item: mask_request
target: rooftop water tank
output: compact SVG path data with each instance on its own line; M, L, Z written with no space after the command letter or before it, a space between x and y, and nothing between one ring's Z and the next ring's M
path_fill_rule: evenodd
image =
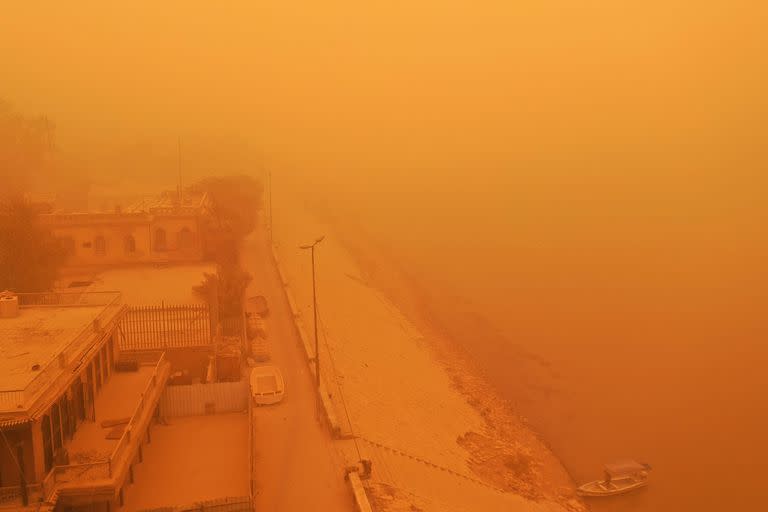
M18 304L18 297L10 292L2 292L0 295L0 318L13 318L18 316L19 309Z

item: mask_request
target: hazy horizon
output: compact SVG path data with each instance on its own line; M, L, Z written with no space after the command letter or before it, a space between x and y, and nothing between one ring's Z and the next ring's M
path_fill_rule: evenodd
M768 69L768 4L756 1L544 2L460 1L388 3L330 2L133 2L117 6L82 0L70 2L12 2L0 13L0 97L28 116L48 116L56 125L56 146L75 162L70 166L101 190L175 188L180 139L185 183L211 174L272 173L276 191L310 197L343 225L365 231L426 285L464 297L509 338L585 385L579 404L604 381L627 376L639 411L608 408L582 416L569 431L556 429L562 406L532 410L571 470L593 464L585 443L587 426L596 425L594 437L612 435L605 418L617 413L624 437L611 438L617 447L629 438L659 435L659 447L673 466L664 492L633 504L631 510L670 510L692 502L701 511L717 505L694 496L700 474L674 487L696 445L674 452L684 433L662 429L663 421L701 416L711 430L728 431L740 452L716 454L719 469L736 457L736 470L756 495L765 473L747 451L765 420L763 390L768 276ZM712 420L709 407L731 416ZM632 414L643 428L632 432ZM510 398L519 383L508 381ZM502 382L503 369L489 370Z

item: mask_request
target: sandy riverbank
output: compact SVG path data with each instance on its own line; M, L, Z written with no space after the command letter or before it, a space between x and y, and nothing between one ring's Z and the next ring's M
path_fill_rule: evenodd
M325 365L324 380L333 394L340 418L347 418L347 426L358 438L357 451L374 462L373 478L366 484L379 511L409 510L584 510L584 504L574 497L572 481L554 455L498 395L466 357L431 320L416 290L397 268L345 226L321 222L295 205L281 213L291 221L276 225L275 234L279 254L305 320L311 319L310 256L295 248L321 233L327 236L318 254L318 291L323 339L320 356Z

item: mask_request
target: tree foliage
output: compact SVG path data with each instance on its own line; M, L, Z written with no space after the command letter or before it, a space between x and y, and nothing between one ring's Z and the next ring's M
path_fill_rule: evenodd
M243 312L245 292L253 277L240 266L240 247L245 237L255 229L258 212L262 206L262 184L250 176L239 176L213 177L205 179L188 189L193 192L206 192L211 202L211 213L203 221L202 230L207 256L217 262L217 274L205 274L203 283L193 288L195 292L206 300L218 313L220 319L239 317Z
M193 288L194 292L207 301L218 314L221 319L241 316L243 309L243 302L246 290L252 279L250 274L235 264L218 264L217 274L205 273L201 284Z
M6 102L0 100L0 180L3 184L0 188L0 194L7 198L24 192L31 182L49 173L53 143L53 126L46 117L28 118L18 113Z
M53 285L59 270L66 258L65 249L49 230L40 224L36 206L17 198L0 199L0 291L8 289L19 292L33 292L49 290Z
M207 193L211 203L211 210L210 215L203 226L203 232L206 242L206 249L208 256L219 262L230 259L238 252L239 245L246 236L254 230L259 210L262 208L263 185L251 176L243 175L230 176L207 178L190 187L190 191Z

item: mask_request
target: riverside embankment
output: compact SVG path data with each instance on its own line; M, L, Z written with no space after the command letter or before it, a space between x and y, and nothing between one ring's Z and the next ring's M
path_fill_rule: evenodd
M275 212L274 239L285 280L289 281L300 317L312 321L311 263L309 253L298 248L323 234L327 236L317 251L317 285L320 334L321 375L334 403L342 432L355 437L347 447L349 460L370 459L373 463L372 478L364 483L376 510L457 510L584 510L583 504L574 497L571 479L543 442L515 417L470 364L435 332L411 321L370 281L370 275L347 250L330 227L319 222L297 203L284 201Z

